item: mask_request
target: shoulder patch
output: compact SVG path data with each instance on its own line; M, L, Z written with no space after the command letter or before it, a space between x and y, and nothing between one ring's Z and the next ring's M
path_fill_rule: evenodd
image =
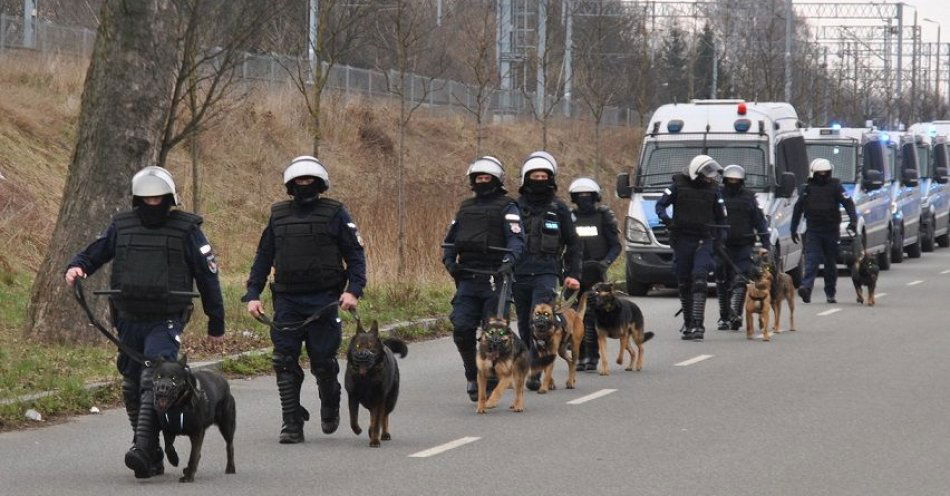
M199 248L199 250L202 255L206 255L210 254L212 250L210 244L205 244Z
M671 195L672 193L671 189L669 188L667 188L664 190L664 194L667 195Z
M355 223L351 222L348 222L347 225L353 232L360 247L364 247L364 243L360 233Z
M506 214L504 219L511 221L520 222L520 216L517 214L512 214L514 213L510 214Z

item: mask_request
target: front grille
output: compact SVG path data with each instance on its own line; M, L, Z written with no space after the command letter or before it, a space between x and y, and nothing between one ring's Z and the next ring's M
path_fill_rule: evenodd
M653 235L657 242L662 245L669 246L670 242L670 234L667 226L659 225L652 228Z

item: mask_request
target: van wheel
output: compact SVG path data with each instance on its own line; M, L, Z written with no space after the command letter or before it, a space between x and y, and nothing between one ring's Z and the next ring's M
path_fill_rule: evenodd
M935 247L934 238L934 234L936 223L935 217L932 217L929 226L920 233L920 247L923 252L933 252Z
M896 229L890 252L891 252L891 262L897 264L902 263L904 256L904 249L903 242L904 244L903 228L899 229Z
M940 236L937 236L935 239L937 246L944 248L950 247L950 229L948 232Z
M642 283L628 278L626 282L627 293L632 296L646 296L650 288L649 284Z
M891 266L891 261L890 259L892 243L892 239L890 235L888 235L884 249L882 252L877 254L877 260L880 270L885 271L890 270Z
M914 259L920 258L922 250L920 234L918 234L918 239L913 244L906 246L906 251L909 258Z

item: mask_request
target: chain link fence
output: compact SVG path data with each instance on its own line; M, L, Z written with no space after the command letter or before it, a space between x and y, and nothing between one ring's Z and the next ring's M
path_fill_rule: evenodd
M0 56L10 50L83 56L91 56L96 32L88 29L60 26L40 21L24 30L23 18L0 15ZM409 99L432 108L446 108L462 112L477 108L478 89L457 81L409 75L404 86ZM349 96L393 97L389 84L398 78L391 71L388 78L385 72L336 64L330 72L327 88ZM284 55L245 53L238 69L241 79L279 84L291 84L291 76L288 70L295 71L299 64L306 64L306 60ZM500 90L494 89L487 110L491 115L532 117L534 95L517 90ZM631 108L607 107L603 113L602 124L609 126L631 126L639 123L639 117ZM575 100L572 106L572 117L590 119L590 113L586 106ZM558 108L549 114L553 117L563 116L563 104L550 99L546 109Z

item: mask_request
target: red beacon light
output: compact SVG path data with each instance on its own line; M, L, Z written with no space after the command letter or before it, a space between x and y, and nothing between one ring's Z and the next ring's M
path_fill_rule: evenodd
M738 115L746 115L747 111L747 107L745 103L739 103L738 106L737 111Z

